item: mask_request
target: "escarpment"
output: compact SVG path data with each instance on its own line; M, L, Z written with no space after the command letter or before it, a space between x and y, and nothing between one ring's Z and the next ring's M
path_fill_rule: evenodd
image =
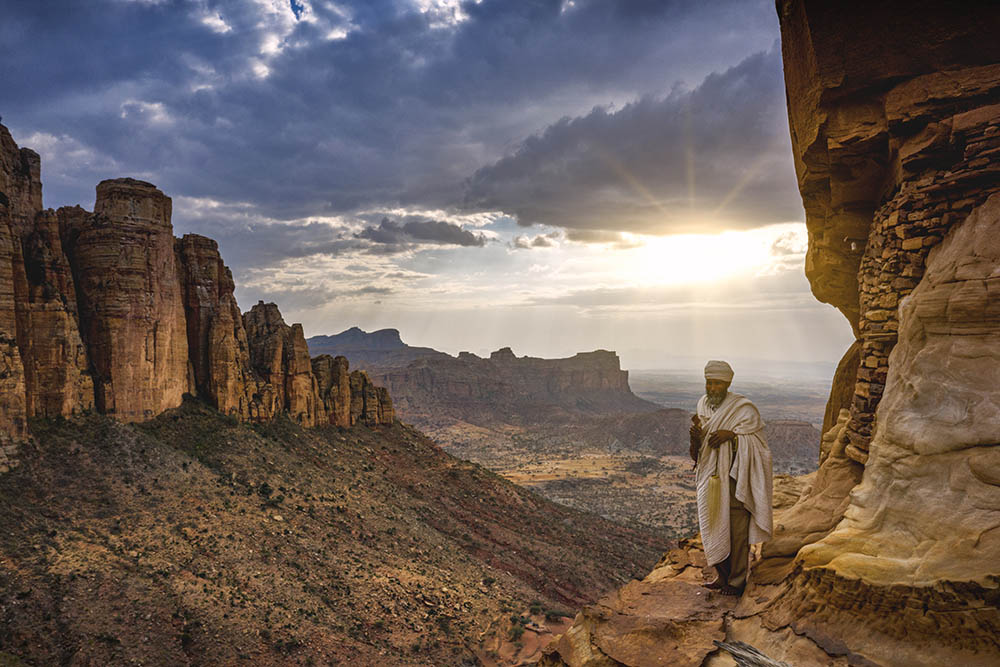
M286 326L275 304L259 304L244 316L235 301L233 279L213 240L192 233L176 240L171 223L172 201L152 184L128 178L100 182L93 213L78 206L43 211L39 156L31 150L19 148L6 128L0 125L0 471L15 463L16 441L27 436L28 418L66 416L94 409L124 421L142 421L181 404L184 393L195 393L224 413L246 421L266 421L284 413L305 426L332 424L346 427L359 421L371 426L394 421L389 394L367 382L352 382L346 363L322 374L315 370L300 325ZM361 412L352 418L351 403L361 403Z
M982 4L963 12L944 4L888 2L849 5L803 0L778 1L792 146L809 236L806 272L816 297L841 309L858 337L834 378L820 451L821 465L807 480L796 502L775 512L775 533L752 568L749 586L738 605L725 616L725 639L746 642L789 664L866 665L1000 664L1000 352L1000 42L996 38L1000 9ZM586 611L542 664L644 664L615 654L615 624L633 612L609 598L610 611ZM668 579L701 580L701 573L684 564L666 562L643 582L651 594ZM632 654L655 655L676 642L672 634L625 637L646 649ZM705 648L690 664L732 664L705 641ZM703 639L712 639L690 622L686 627ZM690 615L682 608L669 618L684 620Z
M485 358L464 351L455 357L439 353L414 359L403 365L369 362L366 366L374 380L388 389L396 399L405 418L418 418L423 415L448 415L477 422L485 418L510 419L549 423L571 419L581 414L601 414L654 410L658 407L633 394L628 383L628 371L622 370L616 353L604 350L582 353L563 359L548 359L516 356L510 348L501 348Z

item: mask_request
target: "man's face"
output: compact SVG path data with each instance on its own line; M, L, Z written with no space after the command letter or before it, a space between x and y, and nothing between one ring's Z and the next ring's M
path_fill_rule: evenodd
M716 404L720 402L726 395L730 383L723 380L713 379L706 379L706 391L709 401Z

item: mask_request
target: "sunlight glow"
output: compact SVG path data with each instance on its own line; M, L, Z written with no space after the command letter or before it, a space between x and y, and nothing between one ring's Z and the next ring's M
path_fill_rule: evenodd
M641 237L625 234L626 238L640 242L640 246L623 254L624 271L636 284L651 285L679 285L721 281L741 275L751 276L769 272L774 264L784 258L775 254L775 247L780 240L805 234L801 224L770 225L761 229L738 232L734 231L710 235L680 235L665 237Z

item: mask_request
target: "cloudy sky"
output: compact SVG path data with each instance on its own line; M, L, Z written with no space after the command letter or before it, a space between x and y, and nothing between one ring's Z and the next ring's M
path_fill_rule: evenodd
M410 344L483 353L509 344L518 355L561 356L596 348L617 349L626 367L659 367L693 356L835 362L852 339L842 316L812 298L802 271L806 231L792 167L774 0L225 0L17 0L5 4L0 30L1 115L18 142L42 155L45 206L92 205L97 181L127 175L152 181L173 198L175 233L197 232L217 239L238 283L237 297L245 309L260 299L277 301L287 321L303 322L307 335L394 326Z

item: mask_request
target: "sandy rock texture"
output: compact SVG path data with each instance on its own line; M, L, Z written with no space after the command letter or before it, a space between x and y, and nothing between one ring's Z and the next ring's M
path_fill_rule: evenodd
M314 426L324 422L323 407L319 399L319 388L312 371L312 365L301 324L288 325L284 321L276 304L260 302L242 316L250 345L250 360L254 371L275 390L274 413L285 411L297 422L306 426Z
M136 179L115 179L98 184L94 215L69 219L63 232L76 280L82 332L93 370L96 408L125 421L141 421L179 405L184 393L191 391L185 316L171 224L171 200L153 185Z
M344 427L348 427L359 422L372 426L380 424L391 424L395 419L392 401L387 390L372 383L364 371L349 371L349 361L343 356L334 357L324 354L312 359L312 369L318 383L319 395L327 421L331 424Z
M260 382L251 370L249 345L241 314L234 296L235 285L230 270L224 264L215 241L200 235L188 234L175 241L175 249L181 270L189 352L197 392L220 411L244 420L260 421L272 417L274 413L266 408L260 397Z
M775 534L751 569L750 585L737 606L725 616L725 639L752 644L771 658L792 664L911 665L996 665L1000 661L1000 336L1000 43L994 36L1000 23L1000 8L983 5L965 13L935 2L885 2L851 6L807 0L778 0L792 145L810 240L806 269L815 296L842 310L859 339L836 371L820 451L821 464L789 506L789 493L775 493L785 507L775 513ZM714 654L686 664L732 664L726 656ZM648 653L670 650L670 642L661 638L647 641ZM591 664L558 647L561 664ZM592 664L638 664L632 659ZM687 615L682 604L668 614Z

